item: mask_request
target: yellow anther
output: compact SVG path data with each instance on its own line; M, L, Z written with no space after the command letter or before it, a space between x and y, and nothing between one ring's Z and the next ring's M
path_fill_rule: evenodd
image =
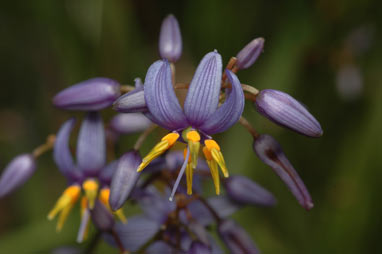
M162 154L167 150L173 146L179 137L179 133L170 133L165 136L162 139L158 144L154 146L154 147L143 159L137 170L137 172L139 172L143 170L150 162Z
M198 132L194 130L190 130L192 131L187 132L186 136L188 141L199 142L200 140L200 136Z
M193 169L191 163L188 163L186 167L186 172L187 188L187 193L188 195L192 195L192 190L193 174Z
M98 183L93 179L87 179L87 180L83 182L82 186L84 190L86 196L88 200L89 209L93 209L95 204L96 199L98 194Z
M212 155L211 153L207 147L203 147L203 152L207 161L211 161L213 158L212 159Z
M61 231L66 220L70 212L74 205L74 204L71 203L62 210L59 216L56 227L56 231L57 233Z
M205 146L203 149L203 151L205 155L207 160L213 160L217 162L223 173L224 177L226 177L226 179L229 175L225 162L223 155L220 150L220 146L213 140L211 139L204 141Z
M186 137L188 142L188 146L190 150L190 154L192 166L192 168L196 168L197 164L199 151L200 147L200 136L198 132L194 130L192 130L187 132Z
M49 212L48 217L49 220L51 220L60 212L67 207L73 205L78 199L80 195L81 188L77 185L72 185L65 189L65 190L58 200L57 201L53 209Z
M209 140L205 140L204 143L206 147L210 150L215 149L219 151L220 151L220 146L216 143L217 142L211 139L207 139Z
M216 194L219 195L220 193L220 179L218 169L218 164L213 160L209 161L207 161L208 165L210 169L211 175L213 179Z

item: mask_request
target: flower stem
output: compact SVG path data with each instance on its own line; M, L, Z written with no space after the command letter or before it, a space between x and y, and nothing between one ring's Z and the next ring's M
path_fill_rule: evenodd
M145 140L148 136L148 135L158 126L154 124L152 125L141 134L138 138L134 146L134 150L138 151L142 145Z
M254 128L248 121L247 119L242 116L241 116L239 120L239 123L246 128L249 133L256 139L257 139L259 135L257 131Z
M121 93L126 93L131 91L135 89L135 87L130 85L121 85L120 88Z
M52 134L47 137L46 143L43 144L34 149L32 153L35 158L37 158L46 152L52 149L54 145L56 137L54 134Z

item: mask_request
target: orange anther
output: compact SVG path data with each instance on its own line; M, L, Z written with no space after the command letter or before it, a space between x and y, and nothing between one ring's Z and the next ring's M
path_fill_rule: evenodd
M171 133L170 133L165 136L160 140L164 141L164 140L168 141L168 145L171 146L176 142L180 135L177 133L173 133L175 132Z
M203 148L203 152L205 156L205 158L209 161L211 161L213 159L212 156L212 155L208 148L206 146L204 147Z
M206 147L210 150L215 149L219 151L220 151L220 146L213 140L211 139L207 139L209 140L205 140L204 143Z
M80 186L76 185L72 185L68 187L67 187L64 192L63 195L70 197L73 200L77 200L78 196L79 197L81 189Z
M102 188L100 191L99 198L102 203L106 205L108 204L110 195L110 189L108 188Z
M95 180L91 179L86 180L83 184L83 189L86 190L97 190L98 188L98 184Z
M188 140L195 142L199 142L200 140L200 136L198 132L194 130L190 130L192 131L187 132L186 136Z

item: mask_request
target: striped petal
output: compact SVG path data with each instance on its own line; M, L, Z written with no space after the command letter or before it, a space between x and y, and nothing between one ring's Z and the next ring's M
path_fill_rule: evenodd
M218 106L219 100L219 95L221 86L222 66L222 60L220 55L215 51L204 56L199 65L190 84L184 106L184 112L190 124L195 128L197 128L205 122L209 118L211 114L215 112Z
M144 93L144 87L138 84L135 89L123 95L116 100L113 104L113 109L119 112L124 113L143 112L147 112L147 108Z
M77 149L77 162L79 167L85 174L93 176L97 174L99 170L103 168L105 164L106 160L106 152L105 135L103 123L100 114L97 112L89 112L86 116L81 126L78 138Z
M154 122L169 130L173 130L183 128L187 126L187 122L182 109L179 104L173 88L170 64L166 60L162 61L160 60L151 65L147 73L144 88L145 86L144 95L147 106L151 114L150 120L152 116Z
M235 74L228 70L226 70L227 77L232 85L232 89L225 94L228 94L226 100L209 118L200 128L203 131L211 135L217 133L225 131L238 121L243 112L245 99L244 98L244 94L240 82Z

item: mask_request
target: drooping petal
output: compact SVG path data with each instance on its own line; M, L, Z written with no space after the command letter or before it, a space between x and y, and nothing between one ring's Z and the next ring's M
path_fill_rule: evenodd
M159 42L159 51L161 58L167 59L172 62L176 62L180 57L182 53L182 39L180 30L179 25L177 19L173 15L169 14L163 21L161 26Z
M117 99L120 94L120 86L118 82L114 80L107 78L92 78L69 87L57 94L53 99L53 104L58 107L69 110L80 110L89 111L100 110L112 105L113 102Z
M274 138L269 135L262 135L255 140L253 147L255 152L260 159L266 164L272 168L275 172L285 183L301 205L307 210L313 209L313 203L310 195L305 185L294 168L285 155L280 145Z
M200 128L203 131L211 135L217 133L225 131L238 121L243 112L245 99L241 84L236 75L230 71L226 70L227 77L232 85L232 89L228 92L226 100L203 124Z
M308 111L302 104L289 95L283 92L276 90L268 89L263 90L257 95L255 103L257 111L261 114L266 117L270 120L277 124L295 131L301 134L311 137L319 137L323 135L323 131L319 123Z
M219 95L221 86L222 68L222 60L220 54L216 52L211 52L204 56L204 57L199 64L190 84L184 106L184 112L190 124L195 128L197 128L204 123L217 108L219 101Z
M140 174L136 170L141 161L141 157L137 151L131 151L124 154L120 159L116 170L113 176L111 186L110 197L109 202L111 209L115 211L122 207L124 203L131 193L136 184Z
M106 160L106 152L105 135L103 123L100 114L96 112L89 112L86 116L82 123L79 134L78 139L76 155L77 153L77 163L80 170L89 175L95 175L98 171L104 167Z
M263 50L264 43L264 39L262 38L256 38L249 43L238 53L236 57L237 59L236 66L240 69L246 69L253 65L254 62L256 61L260 54Z
M145 99L144 92L144 86L140 86L138 85L135 89L123 95L117 99L116 100L113 104L113 109L119 112L124 113L145 112L149 111L148 110Z
M115 223L115 221L112 214L111 213L101 202L97 201L95 205L94 209L90 210L91 214L91 217L94 224L98 229L104 232L108 232L111 231Z
M112 118L111 122L110 123L110 127L115 131L121 134L128 134L140 132L146 130L152 123L144 114L140 113L121 113L123 114L118 114Z
M9 194L18 188L22 185L32 176L36 169L36 163L35 159L32 154L23 154L14 158L6 167L1 176L0 181L0 198L5 196Z
M272 206L276 204L276 200L272 194L261 186L250 179L246 177L238 175L235 175L230 177L225 180L225 186L229 197L236 202L243 204L259 205L264 206Z
M70 181L78 180L81 176L81 172L77 168L73 160L72 154L70 150L69 143L70 135L73 128L76 122L74 118L72 118L65 122L61 127L57 134L55 143L54 144L53 154L55 162L62 174L66 176Z
M170 64L166 61L157 61L151 65L147 73L145 81L145 90L144 94L147 106L155 122L165 128L172 130L187 127L187 122L182 109L179 104L173 88Z

